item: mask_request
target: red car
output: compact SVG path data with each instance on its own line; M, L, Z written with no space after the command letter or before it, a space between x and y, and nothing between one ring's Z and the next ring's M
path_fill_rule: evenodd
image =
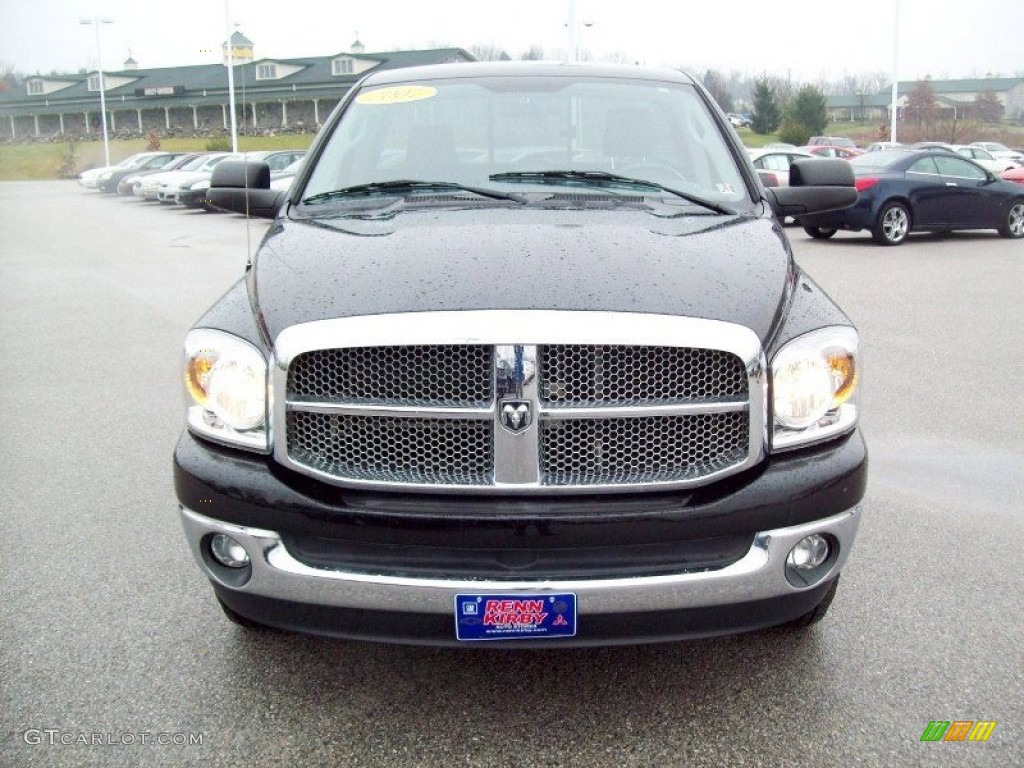
M1024 185L1024 166L1004 171L1000 175L1003 179Z

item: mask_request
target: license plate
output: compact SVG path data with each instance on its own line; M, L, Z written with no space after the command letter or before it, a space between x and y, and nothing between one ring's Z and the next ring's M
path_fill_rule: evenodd
M515 640L566 637L576 636L576 594L543 594L485 595L461 594L455 596L455 613L456 639L462 641L495 640Z

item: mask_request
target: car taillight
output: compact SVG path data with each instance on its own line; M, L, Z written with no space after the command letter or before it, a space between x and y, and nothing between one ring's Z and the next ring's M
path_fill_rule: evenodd
M858 192L861 192L873 186L878 183L879 179L875 177L863 177L855 179L855 187Z

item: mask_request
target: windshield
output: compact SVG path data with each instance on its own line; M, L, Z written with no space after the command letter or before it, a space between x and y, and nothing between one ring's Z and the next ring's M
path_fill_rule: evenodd
M519 191L530 183L589 185L608 192L596 174L646 180L717 203L737 202L748 196L741 173L698 94L690 85L642 80L502 76L417 82L402 86L368 87L354 98L329 140L301 197L305 200L339 190L402 180L456 183L468 187ZM536 174L553 171L593 173L589 178L577 173L515 178L513 174Z
M181 166L179 170L188 171L196 170L202 166L208 161L209 157L204 155L200 155Z

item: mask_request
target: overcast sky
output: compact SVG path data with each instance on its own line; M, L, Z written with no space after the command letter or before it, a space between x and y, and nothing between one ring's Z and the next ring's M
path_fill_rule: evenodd
M596 58L613 54L648 65L772 74L800 80L839 79L845 74L892 71L894 6L900 4L899 79L1023 75L1024 0L856 0L821 3L798 0L576 0L578 19L592 24L581 31L581 45ZM555 58L567 48L567 0L244 0L231 0L231 19L255 44L256 58L319 56L345 51L358 34L367 52L445 46L497 45L517 59L531 45L543 46L547 58ZM58 71L73 72L96 63L95 32L79 23L81 17L104 16L115 23L102 26L103 66L118 70L130 51L142 68L218 62L226 28L225 0L0 0L0 63L27 73Z

